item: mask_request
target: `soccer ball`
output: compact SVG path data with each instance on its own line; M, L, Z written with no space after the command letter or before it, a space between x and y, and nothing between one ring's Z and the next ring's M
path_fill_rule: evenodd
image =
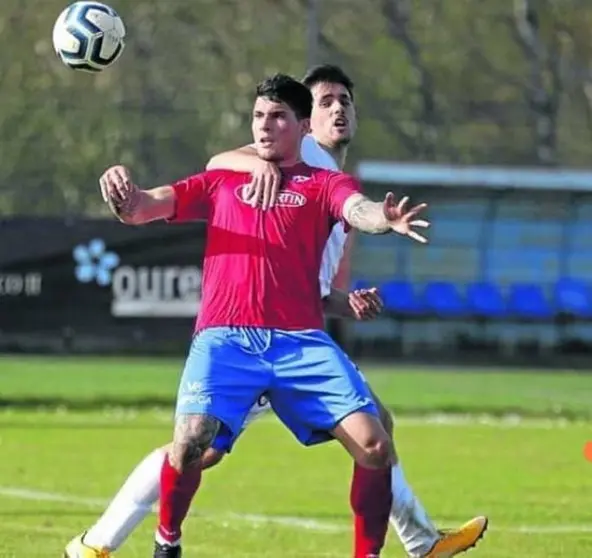
M124 47L125 29L124 23L113 8L99 2L87 1L79 1L72 4L61 13L56 22L53 29L53 45L58 56L69 68L90 72L98 72L112 65L122 53Z

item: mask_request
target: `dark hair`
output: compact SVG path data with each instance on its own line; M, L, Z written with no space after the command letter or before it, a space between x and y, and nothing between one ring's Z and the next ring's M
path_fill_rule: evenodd
M264 97L275 102L282 102L289 106L294 112L299 120L310 118L312 110L312 95L308 87L290 76L283 74L276 74L261 82L256 89L256 93L257 97Z
M311 67L306 73L301 82L310 89L319 83L334 83L343 85L348 91L352 99L354 98L354 84L350 77L338 66L327 64Z

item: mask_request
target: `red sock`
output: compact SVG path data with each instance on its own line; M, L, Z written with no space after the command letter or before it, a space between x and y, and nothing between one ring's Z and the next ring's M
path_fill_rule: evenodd
M197 466L180 473L170 465L168 454L165 459L161 470L160 485L160 503L158 533L162 538L171 543L178 541L181 537L181 526L188 512L192 499L200 485L201 477L201 468Z
M354 558L366 558L374 555L378 556L384 544L388 528L392 502L391 479L391 469L367 469L355 464L351 485L350 498L351 507L354 513Z

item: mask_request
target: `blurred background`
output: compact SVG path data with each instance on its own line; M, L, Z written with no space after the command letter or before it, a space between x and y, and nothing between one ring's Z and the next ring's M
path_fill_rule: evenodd
M155 186L200 170L212 154L248 142L253 86L265 75L279 70L301 76L311 64L329 62L341 65L354 78L360 127L350 152L347 170L359 175L370 195L381 197L387 189L430 203L431 244L424 247L393 237L358 236L350 265L341 274L340 285L380 285L387 304L387 317L370 324L351 324L334 330L351 351L368 356L511 358L585 357L592 334L592 300L588 284L592 279L592 172L586 171L592 151L592 5L576 0L453 1L360 0L119 0L115 6L129 28L126 52L114 67L96 76L67 70L52 52L50 24L63 7L59 0L29 0L26 11L17 0L6 0L0 11L0 46L5 55L0 80L0 348L26 350L183 350L199 290L199 247L204 230L126 229L110 220L97 192L97 177L116 161L131 166L140 185ZM114 302L120 294L128 302L123 314ZM110 253L107 268L100 273L102 253ZM169 305L150 308L152 299Z
M60 556L68 539L89 527L140 457L170 439L172 409L200 295L204 225L126 227L114 221L99 198L98 176L113 163L129 165L140 185L148 188L200 171L211 155L248 142L253 90L260 78L277 70L301 76L309 65L326 62L340 65L353 77L360 124L345 169L359 176L367 192L378 200L389 190L429 204L430 244L425 247L399 237L356 235L352 254L339 273L337 287L379 286L387 307L381 319L366 323L328 321L329 329L354 358L397 421L396 437L410 481L440 528L457 526L479 512L489 514L493 529L474 554L486 558L592 556L591 464L581 456L592 418L592 375L586 374L592 351L592 1L579 0L109 0L128 26L127 47L115 66L95 76L72 71L59 62L50 44L53 23L67 2L60 0L2 0L0 7L0 441L0 558ZM350 556L350 514L346 498L352 463L335 443L304 451L276 421L262 418L239 442L240 449L208 476L184 538L204 558ZM117 556L150 556L152 517ZM404 555L391 535L384 558Z

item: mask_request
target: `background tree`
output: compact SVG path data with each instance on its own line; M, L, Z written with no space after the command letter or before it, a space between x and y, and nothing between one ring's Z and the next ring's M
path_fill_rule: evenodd
M211 154L249 140L249 120L254 86L264 75L279 70L302 76L307 62L311 0L112 0L128 26L128 41L123 56L114 67L96 76L70 71L58 61L51 48L51 29L64 0L4 0L0 14L0 42L4 63L0 77L0 214L97 214L103 210L96 188L97 177L109 165L119 161L132 167L140 184L149 186L200 170ZM482 164L524 164L588 166L592 145L592 5L582 0L515 0L511 2L459 0L323 0L318 3L318 61L340 63L355 77L361 125L359 137L353 146L351 165L360 158Z

